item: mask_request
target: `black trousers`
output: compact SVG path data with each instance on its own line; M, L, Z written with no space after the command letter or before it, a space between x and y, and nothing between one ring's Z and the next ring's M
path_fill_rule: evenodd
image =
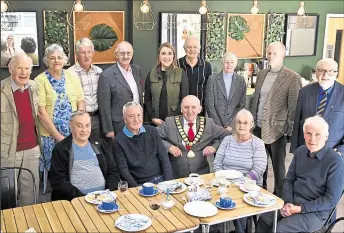
M265 144L267 155L271 157L274 175L274 192L276 196L282 197L283 191L283 181L285 177L286 172L285 163L286 153L286 149L287 137L283 136L271 144ZM263 177L263 188L267 190L267 187L268 163L265 170ZM253 134L261 139L261 128L259 127L255 127Z

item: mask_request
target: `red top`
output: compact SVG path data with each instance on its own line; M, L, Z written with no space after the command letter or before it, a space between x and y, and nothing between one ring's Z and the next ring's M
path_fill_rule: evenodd
M30 101L29 90L27 89L22 92L18 90L13 93L15 103L19 121L19 131L17 141L17 152L34 148L38 145L36 132L35 129L35 123L32 114L32 110Z

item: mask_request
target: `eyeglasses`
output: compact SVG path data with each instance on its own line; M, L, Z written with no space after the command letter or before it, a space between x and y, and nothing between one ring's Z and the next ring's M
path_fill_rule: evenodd
M132 53L130 52L117 52L117 54L118 54L123 57L123 56L127 55L129 57L133 56L132 55Z
M61 56L57 56L59 57L49 57L50 62L51 61L56 61L54 60L61 61L63 60L63 57Z
M332 76L338 73L338 71L332 70L317 69L316 71L320 74L323 75L327 74L326 73L330 76Z

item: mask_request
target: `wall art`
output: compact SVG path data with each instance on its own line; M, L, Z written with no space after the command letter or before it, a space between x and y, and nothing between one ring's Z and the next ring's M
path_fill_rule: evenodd
M267 34L266 43L267 45L273 42L283 42L283 40L285 32L285 15L283 14L275 13L271 13L267 15Z
M206 60L216 60L221 59L225 51L225 45L226 41L225 36L225 25L226 13L216 12L215 12L208 13L207 18L206 44Z

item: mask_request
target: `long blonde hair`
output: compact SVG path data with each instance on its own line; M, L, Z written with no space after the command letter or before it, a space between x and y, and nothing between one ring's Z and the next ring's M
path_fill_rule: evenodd
M176 54L175 49L170 43L166 42L162 44L161 44L158 50L157 61L157 67L161 65L159 58L160 53L162 49L162 48L166 47L172 50L173 54L173 61L171 65L174 67L172 68L178 67L176 58Z

